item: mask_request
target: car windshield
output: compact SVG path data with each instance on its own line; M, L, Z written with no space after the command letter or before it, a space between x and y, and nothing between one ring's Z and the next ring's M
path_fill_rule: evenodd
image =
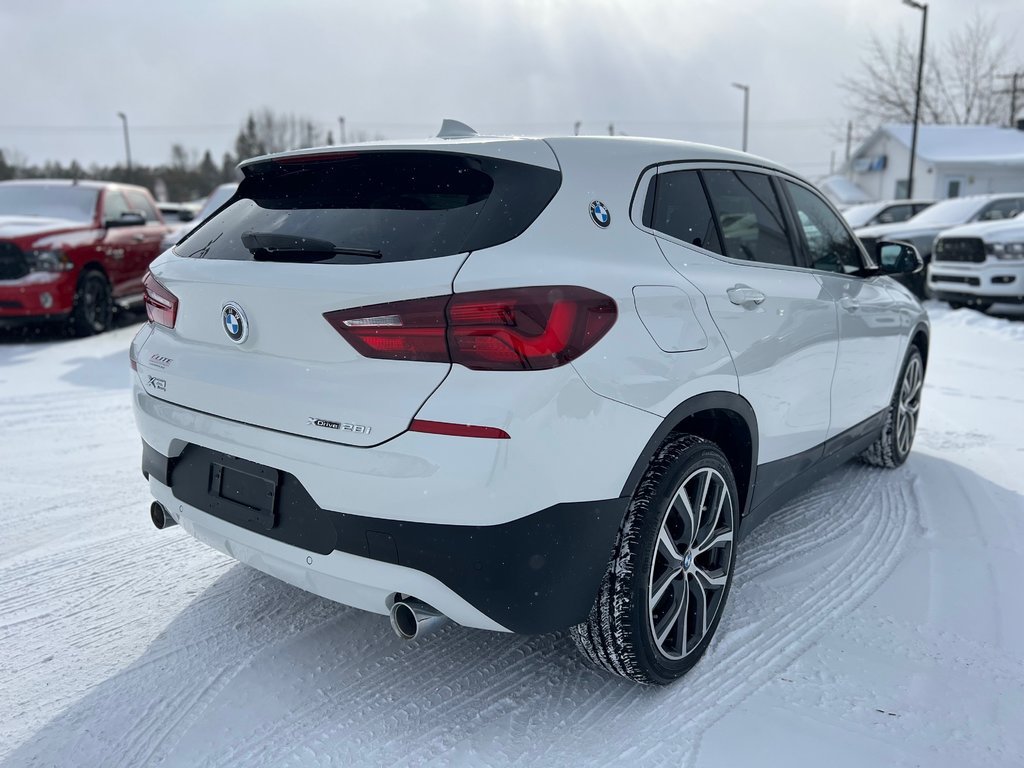
M95 214L98 192L96 188L67 185L3 184L0 188L0 215L24 216L65 219L80 222L91 222Z
M967 222L989 201L985 199L971 198L955 198L936 203L905 222L912 225L955 224Z
M855 228L864 226L878 213L882 206L877 203L870 203L852 206L841 213L851 228Z

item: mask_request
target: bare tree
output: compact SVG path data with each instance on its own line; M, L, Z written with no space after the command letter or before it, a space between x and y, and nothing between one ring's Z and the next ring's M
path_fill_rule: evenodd
M921 100L921 119L922 123L971 124L1001 123L1007 111L1007 96L1001 92L996 74L1011 70L1008 42L1000 36L996 21L976 11L960 30L950 35L941 46L927 46ZM917 72L918 43L900 30L893 41L884 40L876 33L871 33L858 75L842 79L840 86L847 94L849 107L858 123L875 125L880 122L910 123L913 119Z

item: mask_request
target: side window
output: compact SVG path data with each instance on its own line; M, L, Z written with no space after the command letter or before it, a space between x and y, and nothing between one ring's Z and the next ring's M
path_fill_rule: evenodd
M863 268L862 256L855 241L841 221L817 195L804 187L788 181L784 182L794 204L813 269L850 274Z
M724 242L725 256L756 262L795 266L796 262L787 233L781 207L768 177L757 173L723 170L711 170L702 172Z
M123 194L118 191L108 190L104 196L103 213L103 220L106 221L119 219L122 213L127 213L131 211Z
M995 201L984 208L977 218L982 221L992 221L1005 219L1014 217L1020 213L1024 207L1024 200L1016 198Z
M697 171L676 171L658 174L653 178L649 192L649 199L653 196L649 226L655 230L687 243L721 254L723 252L710 207Z
M126 194L134 210L142 215L148 223L158 222L159 218L154 207L147 197L140 192L129 190Z
M889 207L877 217L877 223L892 223L905 221L913 215L913 210L911 205L895 205Z

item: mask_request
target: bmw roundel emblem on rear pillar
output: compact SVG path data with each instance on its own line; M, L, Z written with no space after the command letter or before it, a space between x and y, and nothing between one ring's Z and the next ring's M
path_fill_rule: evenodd
M233 302L227 302L222 309L222 321L225 332L231 340L239 344L245 341L248 335L248 323L244 313L239 305Z
M608 209L602 202L595 200L590 203L590 215L595 224L602 228L608 227L610 223L610 213Z

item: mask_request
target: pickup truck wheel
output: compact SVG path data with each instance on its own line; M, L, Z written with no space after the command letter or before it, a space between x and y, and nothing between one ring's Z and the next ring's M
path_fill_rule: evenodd
M81 275L76 290L70 321L73 334L77 336L88 336L104 332L111 327L113 316L113 303L110 285L105 276L97 270L87 270Z
M731 584L735 555L735 536L739 519L735 479L726 457L716 445L695 435L682 435L667 442L655 456L631 500L617 539L615 551L588 620L569 631L581 653L597 666L640 683L667 684L686 673L704 654L718 625Z

